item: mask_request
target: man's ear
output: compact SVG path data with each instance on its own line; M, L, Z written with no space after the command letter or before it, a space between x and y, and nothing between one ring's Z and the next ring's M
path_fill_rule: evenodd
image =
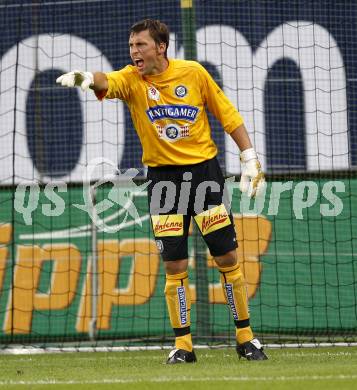
M158 51L160 54L164 54L166 50L166 44L163 42L161 42L158 46Z

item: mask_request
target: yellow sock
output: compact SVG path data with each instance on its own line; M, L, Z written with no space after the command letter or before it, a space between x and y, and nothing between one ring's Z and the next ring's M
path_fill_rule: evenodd
M244 277L241 271L239 263L230 267L218 267L221 274L221 282L227 301L232 313L236 327L236 338L238 343L241 344L251 340L254 338L249 322L249 314L247 294Z
M239 344L242 344L253 339L254 338L252 330L250 326L242 328L236 328L236 339Z
M193 350L192 337L190 333L183 336L179 336L175 338L175 348L180 349L181 349L192 352L191 351Z
M192 351L192 338L190 332L190 318L191 302L189 290L188 272L172 275L166 274L165 296L171 324L176 336L175 343L175 347L179 349L183 349L188 351Z

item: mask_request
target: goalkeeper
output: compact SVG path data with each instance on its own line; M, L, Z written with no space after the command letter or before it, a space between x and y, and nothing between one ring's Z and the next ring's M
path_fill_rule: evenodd
M267 358L259 341L254 337L250 324L245 282L236 254L237 243L233 219L223 200L224 178L216 158L217 148L212 138L206 108L218 119L226 132L230 135L241 151L242 174L239 188L253 198L264 184L264 176L240 114L205 69L198 62L166 58L169 41L169 32L166 25L156 20L146 19L131 26L129 41L130 54L133 64L109 73L80 71L73 71L60 76L56 81L63 86L71 87L78 86L85 90L91 88L99 100L116 98L125 101L128 106L143 149L142 163L148 166L148 196L152 226L156 242L164 262L166 277L165 294L170 321L175 335L175 348L169 355L167 364L196 362L190 329L190 310L191 306L188 273L188 248L187 243L190 220L194 219L218 267L224 292L235 323L238 355L249 360L263 360ZM166 187L166 192L157 190ZM172 197L172 187L176 191Z

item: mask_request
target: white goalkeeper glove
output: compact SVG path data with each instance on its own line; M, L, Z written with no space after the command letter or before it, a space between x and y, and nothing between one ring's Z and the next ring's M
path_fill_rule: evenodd
M63 85L61 86L72 87L76 87L76 86L80 87L84 91L88 90L89 87L94 85L94 77L93 73L76 70L66 73L62 75L56 79L56 83Z
M258 160L257 154L253 148L249 148L240 153L240 157L242 169L240 184L240 188L241 192L247 193L248 197L252 198L261 193L266 185L264 175L261 170L261 166Z

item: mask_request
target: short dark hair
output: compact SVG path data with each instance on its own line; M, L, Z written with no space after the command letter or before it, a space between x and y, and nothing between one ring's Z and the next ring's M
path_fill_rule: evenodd
M166 49L164 54L167 58L167 51L169 44L169 30L168 26L164 23L158 20L150 19L145 19L140 21L139 21L132 25L130 29L130 34L134 33L138 33L142 31L148 30L151 36L156 44L165 43L166 45Z

